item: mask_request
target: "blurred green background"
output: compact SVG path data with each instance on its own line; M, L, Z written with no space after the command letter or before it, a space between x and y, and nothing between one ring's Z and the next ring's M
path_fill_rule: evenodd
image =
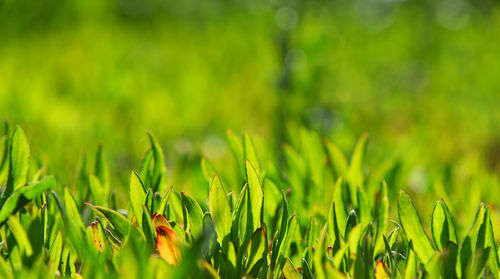
M199 173L200 156L205 156L219 168L233 158L224 137L226 129L252 134L263 161L278 160L282 142L295 142L297 127L304 126L335 142L348 155L362 133L369 132L368 162L381 162L392 156L401 157L402 175L394 187L425 191L433 170L455 173L458 178L473 176L477 167L492 173L500 171L500 11L498 1L432 0L365 0L301 1L259 0L219 1L118 0L114 1L68 0L53 1L3 0L0 4L0 113L12 123L20 124L27 133L34 155L43 160L62 185L74 185L78 160L84 151L92 157L99 141L104 145L110 166L112 187L126 187L130 169L139 167L141 158L148 145L146 130L152 131L164 147L167 159L169 182L182 189L192 187L192 173Z

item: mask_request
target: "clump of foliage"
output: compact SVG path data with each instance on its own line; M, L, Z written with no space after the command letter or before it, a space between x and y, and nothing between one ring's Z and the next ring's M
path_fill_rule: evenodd
M395 189L383 179L375 183L366 179L363 161L367 136L362 136L355 147L350 160L329 140L322 141L313 131L301 130L300 139L302 146L300 150L286 144L283 148L286 168L261 162L254 144L248 134L241 137L229 131L227 137L235 158L240 185L227 185L211 163L202 158L201 166L209 193L206 200L200 201L167 185L164 152L153 135L149 134L150 147L137 171L130 171L129 202L119 204L109 180L108 167L101 146L97 151L94 169L90 171L82 164L74 193L69 187L60 192L55 191L56 181L53 176L47 176L44 168L30 160L30 150L25 134L19 126L11 133L7 132L1 139L0 185L4 185L0 200L0 278L52 278L56 277L81 278L364 278L500 278L499 253L494 235L490 207L480 204L470 229L461 235L456 227L454 217L443 199L435 203L429 227L423 225L412 199L401 190L396 201L389 198ZM379 177L389 178L395 166L384 165L379 171ZM392 202L397 204L397 220L390 219L389 209Z

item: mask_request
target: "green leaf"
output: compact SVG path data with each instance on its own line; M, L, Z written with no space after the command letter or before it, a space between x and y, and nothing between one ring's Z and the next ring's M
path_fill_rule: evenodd
M259 260L265 258L267 254L267 238L265 230L261 228L256 230L250 239L249 243L246 247L244 255L243 272L249 272Z
M290 246L293 240L297 226L298 222L297 217L295 214L288 219L286 231L278 251L277 264L278 269L281 269L285 263L285 259L289 257L289 252Z
M347 175L347 180L354 186L362 186L364 181L363 160L364 154L366 146L368 136L367 134L363 134L357 143L354 149L351 159Z
M89 182L88 181L89 188L93 198L94 203L101 205L106 206L106 197L107 199L106 191L100 180L97 176L93 174L89 174L88 178Z
M457 236L453 221L450 213L448 208L446 204L443 200L439 200L436 204L433 210L431 222L431 229L433 238L437 248L441 250L443 247L447 246L448 242L451 241L457 245Z
M160 204L157 209L157 213L163 215L165 214L165 210L169 199L170 193L172 192L173 186L171 185L165 193L162 198Z
M468 274L463 278L478 278L481 274L485 268L489 258L489 254L493 251L491 251L491 247L486 247L488 248L480 248L476 249L475 254L474 252L473 262L466 274Z
M332 204L330 208L328 220L328 229L330 238L332 242L332 246L334 254L340 247L341 241L341 237L339 228L337 218L335 207L335 202L332 202Z
M283 267L283 271L282 269L283 274L286 279L301 279L301 277L299 273L297 271L290 259L287 259Z
M144 232L142 219L143 219L143 206L146 201L146 188L143 183L137 172L131 170L129 189L129 195L133 212L140 229Z
M441 253L444 261L443 278L457 278L456 270L458 255L458 247L456 243L450 241L444 246L444 250Z
M229 130L228 129L226 133L227 139L228 141L238 166L238 169L241 175L244 175L244 160L245 162L244 155L244 149L242 141L233 131Z
M2 223L6 220L9 215L16 212L23 207L28 204L28 202L32 200L36 197L40 195L44 192L54 187L56 183L54 177L50 176L42 180L35 182L31 183L20 188L16 191L9 197L7 199L0 209L0 223Z
M58 232L50 248L49 257L49 261L47 270L47 274L50 278L54 278L60 262L62 250L62 236L61 232Z
M26 256L30 256L33 254L33 250L30 242L29 241L26 231L24 230L22 225L21 225L17 216L12 215L8 217L8 225L19 247L21 252L23 252Z
M9 157L9 139L7 135L3 135L5 136L0 137L0 185L4 185L6 181L8 176Z
M152 179L152 187L155 192L163 193L167 189L166 178L166 168L164 156L163 151L160 145L157 140L152 133L148 132L148 135L150 140L151 148L153 152L154 164Z
M142 177L147 185L149 185L153 182L151 182L152 178L151 177L152 175L151 170L151 166L153 159L153 153L152 149L148 149L142 160L141 165L139 172L140 177Z
M328 155L331 163L338 177L346 174L348 169L348 164L347 160L345 156L342 152L335 144L328 140L325 140L325 144Z
M244 154L245 160L249 160L253 165L257 172L258 173L262 171L261 165L253 142L249 135L246 132L244 135ZM246 168L249 168L247 163ZM248 176L248 169L246 171Z
M404 191L400 191L398 203L398 212L400 221L403 228L407 236L408 240L412 240L414 244L414 249L418 257L425 263L429 261L434 254L434 250L421 223L420 218L417 212L412 200L410 198Z
M310 131L306 129L301 129L300 133L303 156L307 165L308 173L315 187L309 189L312 195L312 198L317 198L320 193L319 189L323 188L323 174L325 167L326 163L326 159L322 142L320 138L317 133Z
M471 237L467 234L460 246L459 253L459 259L457 263L457 269L456 267L458 277L460 278L464 278L463 276L467 274L467 270L470 265L472 261L472 248Z
M0 277L2 278L9 279L14 278L13 275L10 265L6 262L2 255L0 255Z
M26 184L27 180L29 164L30 150L28 142L24 132L20 126L16 126L12 135L10 142L10 153L9 151L10 158L9 171L7 185L3 196L9 196L13 192Z
M85 203L89 208L93 210L96 214L101 216L107 220L113 227L118 234L122 239L126 236L131 232L138 232L136 228L126 217L119 213L111 209L100 206L93 205L89 203Z
M197 238L201 235L203 228L203 211L198 203L190 196L184 192L181 192L181 197L185 212L185 214L188 218L184 223L189 225L190 230L193 236Z
M376 201L375 213L376 225L377 223L375 238L375 246L374 257L379 253L383 252L384 246L383 235L387 229L387 221L389 218L389 206L387 184L383 180L380 185L380 188L377 194Z
M406 263L405 274L404 279L412 279L416 277L417 277L419 265L419 261L413 249L414 248L410 249L409 248L408 257Z
M77 204L75 199L73 195L68 188L65 188L64 198L65 202L65 221L75 225L80 229L85 232L85 226L83 221Z
M201 160L201 168L203 175L208 182L210 183L215 175L217 174L217 172L212 164L204 157L202 157Z
M229 203L227 199L226 193L221 183L218 174L213 179L209 194L208 202L209 210L215 226L215 230L217 234L219 243L223 249L225 248L231 231L231 222L232 224L231 209Z
M105 190L104 191L106 195L105 194L106 198L109 191L109 173L108 169L109 169L105 156L103 149L103 145L99 144L96 154L94 168L94 172L97 177Z
M345 231L347 219L347 213L346 211L347 207L344 201L344 196L345 196L349 193L344 193L348 190L344 182L342 177L339 177L336 182L335 185L335 193L334 197L335 205L335 210L337 217L338 226L342 233Z
M253 166L247 158L246 163L246 168L248 183L249 198L251 206L251 213L253 220L253 225L252 232L256 230L256 229L260 227L262 206L263 202L263 192L262 187L259 176L257 170Z

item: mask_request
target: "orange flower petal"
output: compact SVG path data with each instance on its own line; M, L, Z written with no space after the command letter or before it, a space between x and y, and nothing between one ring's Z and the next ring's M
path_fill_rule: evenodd
M378 279L389 279L391 278L390 273L387 266L381 261L378 261L376 266L375 273L375 278Z
M157 248L159 253L162 258L170 264L175 266L179 264L182 258L179 248L177 246L177 237L174 231L163 225L158 225L160 226L156 226L157 238Z

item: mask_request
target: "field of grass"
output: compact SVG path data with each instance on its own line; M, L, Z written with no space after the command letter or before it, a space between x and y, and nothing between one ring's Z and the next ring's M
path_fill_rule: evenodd
M0 114L5 120L0 131L0 278L244 278L500 278L500 64L500 11L497 1L435 0L231 1L96 0L29 1L0 1Z

